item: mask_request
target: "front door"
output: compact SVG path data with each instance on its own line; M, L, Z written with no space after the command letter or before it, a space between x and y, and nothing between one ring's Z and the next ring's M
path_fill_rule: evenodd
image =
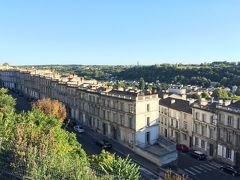
M209 149L209 155L212 156L214 155L214 151L213 144L210 144Z
M236 165L239 169L240 167L240 151L236 152Z
M150 132L146 132L146 144L150 144Z
M167 137L167 129L165 129L165 137Z

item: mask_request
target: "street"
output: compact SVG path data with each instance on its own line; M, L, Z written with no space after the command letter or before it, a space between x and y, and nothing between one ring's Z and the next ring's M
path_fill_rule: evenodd
M210 180L214 179L223 180L235 180L239 178L240 177L234 177L231 175L221 171L220 171L219 167L220 169L221 164L213 160L200 161L196 159L195 159L188 154L186 153L179 153L178 166L178 171L182 173L186 174L193 179L198 180Z

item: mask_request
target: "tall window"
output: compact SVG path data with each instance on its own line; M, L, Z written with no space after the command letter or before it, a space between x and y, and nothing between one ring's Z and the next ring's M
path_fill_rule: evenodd
M237 140L236 144L239 148L240 146L240 134L237 134L237 138L236 142Z
M128 118L129 122L129 128L133 128L133 126L132 117L130 117Z
M232 133L227 131L227 143L232 143Z
M150 104L147 104L147 112L151 111L150 110Z
M195 124L195 133L198 133L198 126L199 125Z
M195 146L198 146L199 144L199 138L197 137L195 137Z
M205 133L205 128L202 124L201 129L201 134L204 135Z
M176 128L178 128L178 121L176 121Z
M150 117L147 117L147 126L150 126Z
M184 121L183 126L184 124L184 129L187 130L187 127L188 125L186 121Z
M205 146L205 141L203 140L201 140L201 148L203 148L204 150Z
M237 129L240 129L240 118L238 118L237 123Z
M212 140L213 138L213 133L214 131L211 127L209 130L209 135Z
M223 124L224 118L225 117L221 114L218 115L219 123L222 124Z
M199 112L197 112L195 113L196 119L197 120L199 120Z
M120 115L120 121L121 125L124 125L124 120L123 115Z
M206 115L204 114L202 114L202 121L205 122L206 120Z
M231 149L227 148L226 149L226 157L229 159L231 159Z
M123 111L124 109L124 103L122 101L120 104L120 110Z
M233 117L232 116L228 116L228 121L227 122L228 126L232 126Z

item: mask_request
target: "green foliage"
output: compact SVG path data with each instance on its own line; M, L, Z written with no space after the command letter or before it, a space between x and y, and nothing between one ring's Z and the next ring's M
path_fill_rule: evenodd
M88 159L85 152L81 147L76 138L75 134L68 132L61 128L62 123L56 118L45 114L37 109L24 113L17 114L14 109L15 101L11 96L7 95L7 89L0 89L0 105L1 109L0 114L0 163L1 169L6 169L11 174L22 179L26 178L35 179L44 179L48 180L61 179L77 180L82 179L86 180L91 179L113 180L116 177L121 177L121 179L139 179L139 175L138 166L131 162L130 158L123 159L107 152L103 152L98 155L94 155ZM102 172L102 174L97 174L95 170L89 167L93 166ZM2 161L3 157L4 156L6 160Z
M174 172L170 169L169 169L165 172L164 176L164 180L186 180L187 178L187 176L185 175L180 175L173 173Z
M103 151L98 155L94 155L90 156L89 160L91 165L92 166L99 169L101 171L106 175L113 175L120 178L121 179L138 180L140 177L139 170L139 166L132 162L131 161L128 156L125 160L120 157L105 151Z
M215 98L220 98L221 100L221 98L225 99L229 97L227 91L221 88L216 88L213 92L212 96Z
M202 99L203 98L210 97L209 93L208 92L204 92L202 93L201 94Z
M139 89L144 90L145 88L145 82L143 77L142 76L139 80Z

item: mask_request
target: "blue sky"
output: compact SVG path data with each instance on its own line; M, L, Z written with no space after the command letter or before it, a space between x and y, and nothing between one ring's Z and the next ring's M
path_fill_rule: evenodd
M183 63L197 63L223 60L234 61L239 61L240 57L240 0L33 0L0 0L0 63L7 62L14 65L25 64L136 64L138 60L140 64Z

